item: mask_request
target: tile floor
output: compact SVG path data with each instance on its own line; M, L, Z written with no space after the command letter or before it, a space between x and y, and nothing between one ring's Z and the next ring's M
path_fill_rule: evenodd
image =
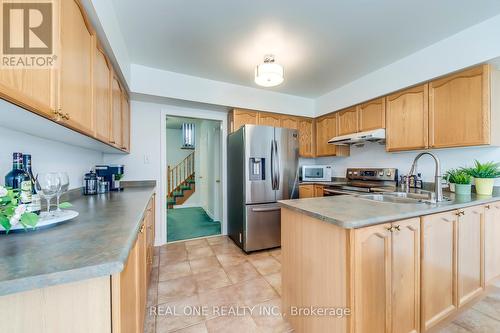
M223 332L253 333L268 332L272 333L291 332L291 326L280 316L281 272L281 251L278 249L246 255L228 238L224 236L213 237L169 244L156 249L156 254L148 298L149 313L146 317L145 333L154 333L176 332L181 333ZM457 318L439 332L500 332L500 281L488 295ZM247 310L253 307L253 311Z

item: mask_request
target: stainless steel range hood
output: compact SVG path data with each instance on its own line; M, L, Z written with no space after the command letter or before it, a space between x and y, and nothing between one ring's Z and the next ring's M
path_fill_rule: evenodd
M376 142L381 143L385 142L386 134L384 129L378 129L362 132L354 133L346 135L334 137L328 141L329 144L338 145L352 145L361 144L365 142Z

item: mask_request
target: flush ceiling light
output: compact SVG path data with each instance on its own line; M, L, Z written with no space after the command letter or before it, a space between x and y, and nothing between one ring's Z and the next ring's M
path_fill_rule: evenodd
M255 83L261 86L266 87L271 87L276 86L282 83L284 79L284 71L282 66L276 63L273 55L266 55L264 58L264 63L258 65L255 69Z

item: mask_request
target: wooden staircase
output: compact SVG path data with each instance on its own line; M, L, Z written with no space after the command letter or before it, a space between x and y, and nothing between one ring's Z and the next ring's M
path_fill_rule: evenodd
M173 208L174 205L179 205L185 202L195 191L195 158L194 151L182 161L174 167L168 166L167 174L168 184L167 208Z

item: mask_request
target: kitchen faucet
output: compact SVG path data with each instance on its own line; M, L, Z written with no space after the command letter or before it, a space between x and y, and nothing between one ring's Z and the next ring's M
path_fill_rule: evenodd
M441 182L442 180L440 161L438 157L434 154L430 152L422 152L415 157L407 178L406 191L409 192L409 180L411 175L413 175L416 170L417 165L417 161L424 155L430 155L434 159L436 167L435 170L435 179L434 183L435 189L434 188L435 198L437 202L443 201L442 186Z

